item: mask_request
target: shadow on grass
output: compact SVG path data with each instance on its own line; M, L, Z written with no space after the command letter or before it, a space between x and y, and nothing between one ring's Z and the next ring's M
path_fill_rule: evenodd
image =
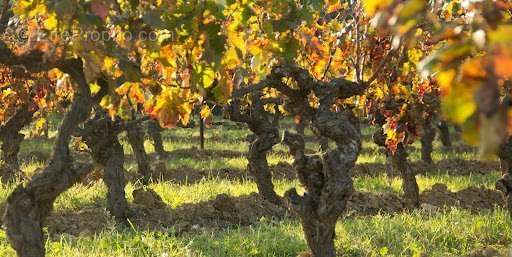
M181 185L188 185L198 183L204 180L211 179L217 179L235 181L244 181L253 179L251 175L244 169L231 168L209 169L196 169L184 166L182 167L169 169L157 168L153 168L152 181L158 181L169 182ZM433 165L428 165L420 161L411 163L411 167L416 174L431 175L441 175L464 176L485 175L494 174L499 172L499 164L496 162L482 162L473 160L457 159L441 160ZM399 177L402 175L396 169L388 169L387 165L382 163L361 163L356 165L352 171L353 177L380 177L384 174L392 178ZM273 178L277 180L296 180L297 174L292 165L286 162L280 162L275 165L270 166ZM128 180L134 182L140 179L140 175L132 173L127 173Z
M475 160L468 160L457 158L459 159L454 159L442 160L430 165L420 161L412 162L410 163L411 167L416 174L430 174L428 175L437 174L462 175L468 176L471 175L485 175L499 172L499 162L483 162ZM356 165L353 171L354 176L364 176L377 177L383 174L393 177L400 176L400 173L394 169L388 169L388 165L383 163L361 163Z
M177 234L194 233L205 231L213 231L240 226L248 226L256 223L264 218L268 220L279 219L290 217L285 209L264 200L257 194L253 194L235 197L224 194L220 194L214 199L197 203L184 204L175 209L167 205L158 207L141 205L133 203L130 205L131 213L130 222L137 231L158 231ZM116 226L114 220L104 208L94 204L77 211L56 211L48 218L47 223L49 234L57 236L63 234L68 234L76 236L95 234ZM106 203L100 201L102 205Z
M264 200L256 192L252 194L234 197L226 194L219 194L214 199L197 203L184 204L176 208L172 208L167 205L143 205L132 203L130 222L134 229L138 231L155 231L169 233L176 235L204 233L257 224L260 220L296 220L295 216L284 209ZM504 206L503 199L498 191L484 188L471 187L455 192L450 192L444 184L437 184L421 193L420 197L422 204L420 211L426 215L432 215L455 206L477 213ZM98 204L88 205L84 209L76 210L55 211L46 222L50 235L58 237L63 234L79 236L96 234L109 229L117 229L113 219L101 204L105 205L103 200ZM406 211L402 200L399 195L388 193L354 192L348 203L344 217L367 216L379 215L384 213L394 214Z

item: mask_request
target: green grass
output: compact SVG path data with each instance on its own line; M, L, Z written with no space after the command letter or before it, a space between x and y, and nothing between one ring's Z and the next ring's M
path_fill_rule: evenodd
M420 212L406 213L392 216L386 215L379 215L368 217L349 218L339 222L337 228L336 246L348 256L420 256L421 252L431 256L459 256L482 246L492 246L503 249L499 242L512 239L512 223L507 213L501 210L476 214L456 209L451 209L432 217ZM262 220L256 226L231 228L221 231L176 236L170 233L139 231L132 229L118 230L108 229L94 236L74 237L64 234L59 240L47 241L48 256L62 257L111 256L166 256L170 257L195 256L224 256L228 257L249 256L294 256L299 252L307 250L301 231L300 225L295 221L288 220L279 222ZM0 231L0 256L10 256L14 254L7 244L4 233Z
M429 256L461 256L483 246L493 246L504 250L512 241L512 220L506 211L499 209L474 213L453 207L435 214L418 211L397 213L393 215L350 216L338 222L337 228L336 247L348 256L420 256L423 252ZM141 231L134 228L105 227L99 234L76 237L67 234L53 235L46 241L48 256L63 257L109 256L126 257L154 256L159 257L230 257L247 256L270 257L293 257L307 249L298 220L288 219L279 221L264 219L251 226L177 234L172 229L167 232ZM166 162L168 169L187 169L211 171L224 168L245 170L247 162L243 156L248 146L244 139L249 132L245 129L230 125L207 129L207 149L214 149L213 154L202 154L201 158L189 157L186 153L170 157ZM213 199L219 194L224 193L235 196L246 195L257 191L255 183L248 179L231 181L208 175L197 183L185 183L155 182L150 185L170 207L175 208L185 204L196 203ZM105 207L105 186L99 182L91 186L77 185L59 197L54 207L59 210L78 211L89 206ZM485 175L453 176L441 171L417 176L418 182L422 191L437 183L446 183L451 190L458 190L471 186L492 187L499 176L498 171ZM177 153L198 146L197 138L199 129L175 129L164 132L165 150ZM382 175L377 177L359 176L354 178L355 188L362 191L401 193L401 180L397 177L389 180L382 169ZM43 139L30 139L23 143L21 156L29 156L31 152L38 151L48 154L51 150L51 141ZM360 156L358 163L385 163L385 158L374 144L367 140L363 144L365 148L374 150ZM285 147L278 145L268 157L270 165L292 161ZM438 152L433 155L435 161L456 158L469 160L478 158L474 153ZM0 229L0 256L16 256L9 245L4 231ZM298 181L275 179L277 193L282 194L291 187L299 187ZM21 167L29 175L45 163L29 159ZM130 148L122 136L127 159L126 168L131 172L136 170ZM0 201L4 201L15 185L0 185ZM217 157L215 151L229 151L236 154L230 157ZM128 200L132 201L131 193L136 186L130 183L126 189ZM419 150L410 153L410 161L419 160ZM150 154L155 150L148 140L145 145ZM319 146L310 141L307 148L314 149ZM364 129L365 134L371 134L371 129ZM290 126L289 121L282 126ZM439 141L434 145L439 149Z

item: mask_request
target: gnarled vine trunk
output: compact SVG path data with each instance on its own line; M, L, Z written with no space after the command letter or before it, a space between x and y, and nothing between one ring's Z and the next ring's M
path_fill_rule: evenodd
M250 145L248 155L248 171L255 180L259 192L264 199L278 205L282 203L281 199L274 190L274 186L272 180L272 174L268 165L267 158L268 153L280 140L277 125L277 119L271 120L268 113L264 110L264 105L260 98L260 95L256 94L252 98L252 105L250 111L242 111L239 102L235 100L228 109L230 119L237 122L243 122L247 124L249 128L254 134L248 138Z
M361 136L358 120L350 110L345 110L335 113L332 108L338 96L334 93L339 89L330 85L325 85L319 82L307 79L305 75L295 77L298 83L304 85L312 82L316 85L312 88L320 103L318 109L313 109L303 104L307 102L305 96L310 94L306 91L298 92L290 92L286 95L294 102L303 105L302 111L308 113L308 117L311 117L312 129L317 135L333 140L336 144L336 148L323 151L318 155L309 156L305 154L305 145L303 137L285 132L283 143L288 146L294 157L293 167L297 172L300 183L304 186L306 192L301 197L294 188L286 192L285 198L289 208L299 216L306 238L309 247L314 257L337 257L334 243L336 222L345 210L348 201L354 190L351 174L351 170L354 166L361 149ZM336 80L345 90L353 85L350 81L342 80ZM343 93L352 94L356 90Z
M79 134L91 150L91 154L95 162L105 169L103 179L108 189L107 196L107 209L116 219L120 223L126 222L128 210L128 203L125 196L125 188L126 184L124 174L124 151L118 139L118 135L123 129L119 121L113 121L107 114L99 109L95 116L86 122L84 128Z
M452 146L451 136L450 135L448 123L445 121L440 121L437 126L439 130L439 136L443 146L447 148L451 148Z
M501 146L498 153L500 160L502 176L496 183L496 188L502 192L504 196L507 208L512 217L512 137L509 137L507 141L503 144Z
M419 189L414 172L411 168L407 158L407 153L404 145L401 142L397 147L397 148L394 154L390 150L386 149L386 155L388 162L391 162L387 169L389 177L391 172L390 169L393 169L400 172L402 180L402 186L404 193L404 197L405 203L407 208L415 208L419 206ZM379 146L386 147L385 142L386 137L382 128L374 133L373 137L373 141Z
M16 177L22 176L22 172L19 165L18 156L20 150L20 146L24 138L24 134L21 133L21 130L32 121L35 112L35 108L30 108L29 104L23 104L17 109L15 113L4 125L0 127L0 140L2 143L2 159L3 163L0 169L2 170L1 179L3 183L14 181Z
M402 186L404 193L404 198L405 204L407 208L415 208L419 206L419 189L414 172L411 168L407 158L408 156L404 145L401 142L397 147L396 152L392 156L393 167L400 172L402 179Z
M144 133L141 126L135 126L128 129L127 132L128 140L131 146L138 165L138 169L139 173L143 176L142 181L144 185L150 184L151 176L151 169L149 159L144 146Z
M424 163L431 164L433 163L432 157L433 147L433 142L435 138L436 132L432 125L430 118L427 118L423 123L422 125L423 129L423 134L421 138L421 158Z
M336 148L323 152L319 155L310 156L305 154L305 142L302 136L286 132L282 142L288 146L294 157L293 167L297 171L299 179L306 191L301 197L295 189L288 190L285 195L285 200L290 210L296 213L300 218L306 237L307 242L314 257L336 257L336 251L334 243L336 222L346 208L347 202L354 190L350 170L354 167L361 148L361 138L359 122L351 111L337 111L333 106L341 99L346 99L362 93L366 89L366 84L349 81L343 78L338 78L328 82L316 80L308 71L297 66L284 64L273 68L269 76L255 85L237 90L233 95L238 96L268 87L273 87L286 97L284 108L291 114L306 117L312 122L312 128L317 134L332 140L336 143ZM285 78L293 78L299 88L291 88L284 82ZM318 108L313 108L309 103L311 94L315 95L319 103Z
M71 156L69 148L70 138L77 128L79 124L84 122L90 114L92 104L89 87L84 76L81 59L65 61L59 68L70 75L76 84L76 88L72 105L61 124L52 155L47 167L40 173L34 175L28 183L18 185L8 197L3 221L6 227L6 233L9 240L19 257L41 257L45 256L44 237L42 227L44 221L51 211L55 200L58 196L80 180L93 169L92 165L76 163Z
M267 160L267 155L274 145L280 141L277 128L268 131L265 133L257 135L255 139L250 144L248 156L248 168L249 172L255 179L259 193L267 200L275 204L281 204L281 198L277 194L274 189L271 172Z
M290 209L299 215L306 239L314 257L336 257L336 251L334 243L336 222L344 211L348 200L354 190L350 171L355 165L361 146L361 140L359 128L350 121L347 113L339 114L324 111L314 118L313 125L321 134L335 141L337 147L319 155L308 156L304 154L305 144L302 136L289 133L285 133L284 142L289 148L295 159L293 165L298 174L299 180L306 190L304 196L299 196L295 189L288 190L285 195Z

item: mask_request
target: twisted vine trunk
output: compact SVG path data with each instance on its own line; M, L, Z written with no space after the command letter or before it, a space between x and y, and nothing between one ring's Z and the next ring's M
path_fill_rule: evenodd
M255 139L251 142L248 154L248 168L249 172L255 179L259 193L263 196L263 198L275 204L280 205L281 203L281 199L274 190L274 186L272 180L272 175L267 160L267 155L274 145L279 142L279 134L277 128L271 129L265 133L257 135Z
M125 196L125 189L126 183L124 175L124 153L121 144L116 140L107 152L104 153L109 156L104 165L104 181L108 189L107 198L107 206L110 213L115 217L118 222L122 223L126 222L128 211L128 203Z
M125 188L126 184L124 174L124 151L118 139L118 134L122 131L119 122L113 121L106 113L99 111L96 116L85 123L84 129L81 133L82 138L91 150L94 161L104 168L104 174L103 179L108 189L107 198L107 208L110 214L114 216L117 222L122 223L126 222L128 210L128 203L125 196Z
M451 136L450 136L448 123L445 121L440 121L437 126L439 130L440 133L439 136L443 146L447 148L451 148L452 146Z
M419 189L414 172L411 168L407 158L407 153L404 145L401 142L397 147L397 148L394 154L386 148L386 155L388 162L392 165L388 165L387 170L389 178L391 175L391 169L397 170L401 174L402 180L402 187L404 192L404 196L405 204L407 208L415 208L419 206ZM386 137L382 128L381 128L373 134L373 140L378 146L386 147L385 143Z
M166 152L164 148L162 137L162 134L161 134L163 130L157 121L151 120L148 124L148 132L150 136L153 140L155 151L160 158L162 159L166 156Z
M35 108L30 108L29 104L24 104L18 108L16 112L0 129L0 140L2 143L2 158L3 164L1 177L1 181L5 183L13 181L18 177L22 176L22 172L19 165L18 155L20 150L20 146L24 138L24 134L21 133L21 130L32 121L35 112Z
M307 242L314 257L336 257L334 242L336 222L346 208L347 202L354 190L350 170L354 167L361 148L361 138L359 122L352 112L341 108L332 108L340 99L346 99L364 92L367 84L353 82L340 77L327 82L317 80L305 69L292 65L283 64L273 68L271 73L266 78L255 85L239 89L232 94L236 96L241 95L248 91L252 92L269 86L276 89L286 97L285 107L289 113L303 117L308 117L312 123L312 129L322 136L332 140L336 143L336 148L323 152L319 155L306 155L304 137L286 131L283 141L289 148L294 157L293 167L297 172L300 183L304 186L306 192L301 197L294 188L287 191L285 197L288 208L299 216L305 233ZM309 105L311 93L315 95L319 103L318 108L313 108ZM283 82L285 78L293 78L299 89L292 88ZM238 116L245 122L249 119L244 116Z
M507 208L512 217L512 137L509 137L507 141L503 144L502 144L498 153L500 160L502 176L496 183L496 188L503 193Z
M250 145L248 156L248 171L254 179L257 185L258 191L263 198L277 205L281 205L282 201L275 191L272 179L272 175L267 160L267 153L280 141L279 136L279 131L277 127L277 119L271 120L265 110L259 94L255 94L252 98L252 105L250 110L242 112L239 101L234 100L228 108L228 112L230 119L236 122L242 122L247 124L249 128L254 134L248 138Z
M354 190L350 171L355 165L361 146L361 138L358 126L352 123L350 115L346 113L332 113L323 109L313 120L313 127L320 133L336 142L336 148L319 155L308 156L304 154L305 146L303 137L295 134L285 133L284 142L289 148L295 159L293 165L298 174L299 180L306 190L304 196L299 196L295 188L286 192L285 196L290 209L299 215L308 245L314 257L336 257L336 251L334 243L336 222L345 210L349 198Z
M20 257L41 257L45 256L44 237L42 227L44 221L51 211L55 200L58 196L80 180L92 170L92 165L75 163L70 153L69 144L71 136L77 128L79 124L84 122L90 113L92 105L89 88L83 72L82 62L79 58L65 62L60 69L64 72L68 73L76 84L76 88L72 105L61 124L51 159L43 171L33 176L28 183L18 185L8 197L6 203L6 209L3 220L6 227L6 233L9 241Z
M419 189L414 172L411 168L407 158L407 153L404 145L401 142L397 147L396 151L392 157L393 167L400 172L402 179L402 187L404 192L404 196L405 204L407 208L415 208L419 206Z
M432 123L430 119L426 119L422 125L423 129L423 135L421 138L421 157L422 161L428 164L432 164L433 162L432 158L433 146L433 142L435 138L436 132L432 125Z
M139 173L143 176L142 181L144 185L150 184L151 176L151 169L149 159L144 146L144 133L141 126L135 126L128 129L127 132L128 140L131 146L138 165L138 169Z

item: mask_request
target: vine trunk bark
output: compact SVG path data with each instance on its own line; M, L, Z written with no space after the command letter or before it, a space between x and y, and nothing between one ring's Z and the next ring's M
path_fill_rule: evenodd
M135 126L128 129L127 132L128 140L132 148L138 167L139 174L143 175L142 176L142 181L144 185L150 184L151 176L151 169L149 159L144 146L144 132L140 126Z
M23 174L20 168L18 158L20 147L25 135L21 133L21 130L32 121L35 112L35 108L31 108L29 104L24 104L19 107L15 113L4 125L0 127L0 140L2 144L1 148L2 152L2 167L1 179L2 183L13 182L17 177L21 177Z
M76 84L76 88L72 105L62 122L54 146L52 157L43 171L35 175L25 184L18 185L8 197L6 203L6 208L3 220L6 227L7 238L17 253L19 257L43 257L45 253L43 223L52 210L55 199L63 192L79 181L92 170L93 165L74 162L69 149L70 138L77 128L79 124L84 122L90 114L92 104L89 87L84 75L82 61L78 59L65 61L59 68L70 76Z
M166 152L164 148L162 136L162 132L163 130L161 126L159 125L157 121L151 120L148 124L148 131L150 136L153 140L155 149L155 151L160 158L161 159L162 159L166 156Z
M423 134L421 138L421 158L424 163L429 164L433 164L432 154L433 150L433 142L435 138L436 132L432 125L432 123L430 119L426 119L422 125L423 129Z
M126 183L124 175L124 151L118 139L118 135L122 130L121 124L119 120L113 120L107 114L99 109L95 116L86 122L84 128L80 133L82 138L91 150L94 161L104 168L104 174L103 179L108 189L107 196L107 208L111 215L115 217L116 221L123 224L127 221L128 205L125 194L125 189Z
M259 94L255 94L252 98L252 105L249 110L242 110L239 100L234 100L228 108L228 112L231 120L238 122L242 122L247 124L253 135L248 137L250 144L248 155L248 171L254 179L258 187L258 191L263 198L277 205L281 205L282 201L275 191L272 179L272 174L267 161L267 154L280 140L279 135L279 131L277 127L277 118L272 119L269 114L265 111L264 106Z
M258 135L257 135L255 140L251 142L248 155L248 168L249 172L255 179L259 193L267 200L275 204L281 205L281 199L274 190L274 186L272 180L272 175L267 160L267 155L274 145L279 142L279 135L277 129Z
M400 143L397 148L396 152L392 155L393 167L400 172L402 179L402 186L404 193L404 198L405 204L407 208L416 208L420 205L419 198L419 189L414 172L411 168L407 158L408 157L404 144Z
M352 123L350 116L346 114L333 113L324 110L314 117L313 125L318 132L336 142L337 147L319 155L306 155L304 140L302 136L286 132L283 141L289 147L294 159L293 167L297 171L299 180L306 190L306 194L299 196L295 188L286 192L285 197L287 201L289 208L299 215L306 238L309 247L314 257L337 257L334 243L336 222L346 208L347 202L354 190L350 171L354 166L361 147L361 139L358 126Z

